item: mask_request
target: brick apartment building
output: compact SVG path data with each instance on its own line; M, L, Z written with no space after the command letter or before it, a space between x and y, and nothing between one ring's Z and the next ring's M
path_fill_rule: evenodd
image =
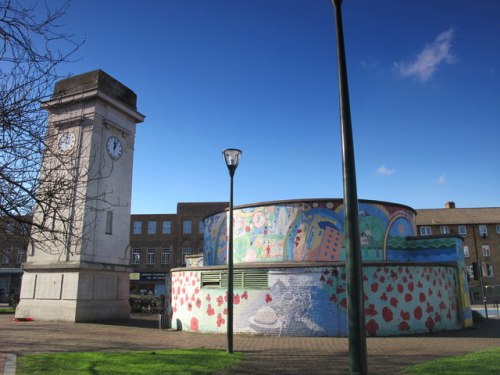
M484 208L456 208L454 202L447 202L444 208L438 209L417 209L416 223L419 234L423 236L440 235L458 235L464 239L464 253L465 261L468 271L470 290L473 303L480 303L482 299L481 280L484 285L484 290L489 302L494 302L497 298L500 302L500 207Z
M12 296L19 295L21 277L23 272L20 268L22 263L26 261L26 254L28 233L27 226L14 221L8 218L0 220L0 303L9 303Z
M146 293L163 294L165 275L171 268L185 266L185 256L201 253L203 249L203 219L213 213L222 211L228 208L228 202L203 202L199 203L177 203L177 214L137 214L131 216L130 245L130 263L134 270L131 276L131 293Z
M228 202L216 202L184 203L177 204L177 212L172 214L136 214L131 216L130 241L130 263L133 268L131 276L131 292L136 293L150 293L163 294L165 274L172 268L184 266L186 256L203 252L203 218L216 212L224 211L228 206ZM419 234L425 236L449 234L460 236L464 239L464 251L465 261L468 268L469 281L473 302L480 303L483 296L479 281L475 279L473 270L476 266L476 276L481 270L481 276L489 302L495 302L495 296L500 297L500 207L484 208L456 208L454 202L448 202L443 209L417 209L416 223ZM20 285L21 265L26 259L26 230L24 236L13 235L13 226L6 221L1 223L0 238L0 302L8 301L9 294L18 290Z

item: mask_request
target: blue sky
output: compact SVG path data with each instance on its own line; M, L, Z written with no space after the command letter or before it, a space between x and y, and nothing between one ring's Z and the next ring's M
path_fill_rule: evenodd
M336 48L333 11L329 0L179 0L117 1L73 0L64 21L64 30L86 42L78 52L76 62L60 67L59 73L78 74L101 68L138 94L138 110L146 116L145 123L137 125L132 205L132 213L174 213L177 202L229 200L229 175L222 156L224 148L241 148L243 153L235 178L235 205L274 200L343 196L342 184ZM366 0L346 0L342 6L347 59L359 198L396 202L416 208L440 208L450 199L459 207L500 206L500 21L500 2L496 0L467 1L463 0L378 1Z

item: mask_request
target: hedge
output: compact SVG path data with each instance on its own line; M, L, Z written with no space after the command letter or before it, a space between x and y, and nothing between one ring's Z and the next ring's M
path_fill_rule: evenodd
M155 314L163 312L164 304L164 296L144 295L130 295L129 301L131 308L131 313L150 314Z

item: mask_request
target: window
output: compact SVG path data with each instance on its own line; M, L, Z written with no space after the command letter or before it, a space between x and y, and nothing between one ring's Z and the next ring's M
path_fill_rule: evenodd
M155 257L156 253L155 249L148 249L147 251L146 264L153 265L151 264L155 264Z
M133 234L141 234L142 230L142 222L140 221L134 221L133 226Z
M479 225L479 232L480 236L485 237L487 237L488 234L487 227L486 225Z
M156 221L149 221L148 224L148 234L156 234Z
M186 234L191 234L192 232L192 221L190 220L184 220L183 223L183 233Z
M485 277L492 278L494 277L493 267L494 266L490 264L486 264L486 270Z
M13 234L14 230L14 223L11 222L7 222L5 226L5 229L6 233L11 234Z
M458 231L459 235L464 236L464 237L467 236L467 232L466 227L465 225L459 225L458 227Z
M482 245L482 252L484 257L489 257L490 255L490 249L489 245Z
M191 248L182 248L182 264L185 265L186 265L186 255L190 255L191 253Z
M500 234L500 224L497 224L496 227L496 233L499 234Z
M21 234L23 235L25 235L29 234L29 225L25 223L21 223Z
M466 258L470 257L469 247L468 246L464 246L463 250L464 254L465 259Z
M198 224L198 233L203 233L204 231L204 227L203 220L200 220Z
M161 256L161 264L169 264L170 262L170 249L162 249Z
M449 227L447 226L440 226L440 232L441 234L445 234L445 235L449 234Z
M140 264L141 262L141 253L140 249L133 249L132 252L132 264Z
M474 279L474 273L473 266L471 265L466 265L466 269L468 278L470 279Z
M9 264L10 261L8 255L7 256L4 252L4 254L2 254L2 264Z
M423 237L424 236L432 235L432 232L431 227L427 226L423 226L421 227L420 228L420 233Z
M169 220L164 220L162 224L162 233L165 234L170 234L171 232L171 221Z
M111 235L112 233L113 214L113 212L111 211L107 211L106 214L106 223L105 234L107 234Z
M23 263L25 260L25 251L23 250L18 250L17 252L16 263L19 264Z

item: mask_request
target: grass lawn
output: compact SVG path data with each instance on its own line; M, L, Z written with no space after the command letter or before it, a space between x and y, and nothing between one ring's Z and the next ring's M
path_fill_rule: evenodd
M454 374L452 375L461 374L500 374L500 348L496 348L496 349L478 352L459 356L447 357L428 361L417 365L411 366L398 373L400 375L431 374Z
M14 314L15 312L15 308L13 307L9 307L7 308L0 308L0 314Z
M243 353L235 353L231 355L223 351L204 349L194 349L190 350L166 350L144 351L60 353L25 355L17 358L16 375L49 374L53 375L72 374L78 375L89 374L95 375L100 374L146 374L150 375L159 374L209 374L239 363L243 357Z

